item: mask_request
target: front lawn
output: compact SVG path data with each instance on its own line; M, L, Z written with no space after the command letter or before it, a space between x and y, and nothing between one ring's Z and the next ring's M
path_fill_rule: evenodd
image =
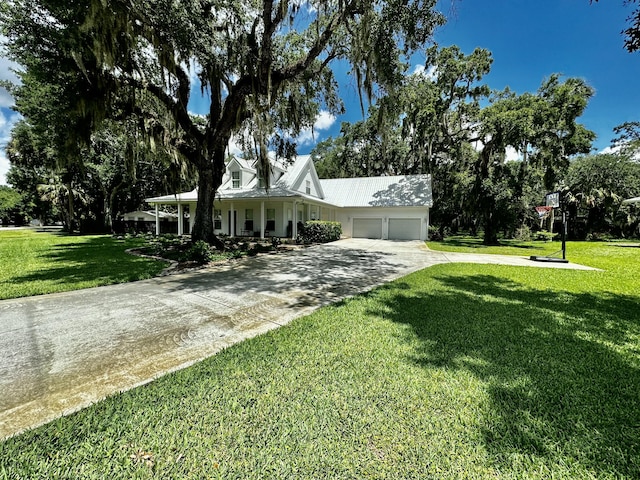
M167 263L133 256L125 253L126 249L142 245L142 239L117 240L107 235L67 235L60 233L37 232L29 229L0 230L0 300L35 295L67 291L150 278L161 272Z
M571 246L577 261L606 270L597 272L460 264L439 265L413 274L368 293L321 310L280 329L231 347L196 366L164 377L144 387L117 395L75 414L0 443L0 478L241 478L246 479L291 478L640 478L640 264L637 249L585 243Z

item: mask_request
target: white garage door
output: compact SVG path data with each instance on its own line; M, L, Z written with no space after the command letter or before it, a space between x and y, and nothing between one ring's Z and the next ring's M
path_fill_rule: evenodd
M353 218L353 229L352 238L371 238L378 239L382 238L382 218Z
M396 218L389 218L389 233L388 238L394 240L419 240L421 231L421 219L417 218L402 219Z

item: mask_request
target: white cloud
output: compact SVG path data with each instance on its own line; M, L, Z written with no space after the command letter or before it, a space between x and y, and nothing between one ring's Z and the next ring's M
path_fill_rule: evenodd
M321 111L319 115L317 116L314 124L314 128L320 131L329 129L336 121L336 117L329 112L325 111Z
M623 143L614 144L614 145L606 147L598 152L596 154L610 154L614 155L619 154L624 151L625 144ZM640 150L632 155L631 154L631 158L636 161L640 161ZM625 152L628 154L630 152Z
M0 108L0 185L6 185L6 175L10 166L8 158L6 156L6 146L10 138L11 131L15 123L20 119L20 115L14 112L11 112L4 108Z
M523 159L523 155L518 151L514 148L510 146L506 148L506 156L505 160L508 161L517 160L521 160Z
M431 80L436 80L437 74L437 70L435 66L430 66L427 70L424 64L416 65L410 75L421 75Z
M2 47L6 42L6 37L0 36L0 80L7 80L14 83L19 84L20 80L14 70L20 70L20 65L2 56ZM13 98L5 88L0 87L0 107L11 107L15 103Z
M300 145L307 145L311 144L315 141L314 132L318 132L328 130L336 121L336 117L328 111L321 111L315 120L313 128L304 129L296 139L296 142Z
M510 146L508 146L505 151L505 161L522 160L523 156L522 152L521 152ZM484 143L480 140L478 140L474 142L473 141L472 145L475 151L480 152L484 147Z
M0 185L7 185L6 176L10 166L10 162L6 156L3 148L0 152Z
M234 137L232 137L229 142L228 147L228 153L235 156L242 156L243 152L241 146L238 142Z

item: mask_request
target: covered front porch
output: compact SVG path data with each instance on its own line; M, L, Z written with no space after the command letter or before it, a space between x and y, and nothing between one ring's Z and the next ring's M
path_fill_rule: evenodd
M309 220L337 221L337 209L330 205L303 197L286 197L284 198L250 199L245 198L227 199L223 198L215 201L213 214L214 232L218 236L266 238L270 237L289 238L296 239L301 224ZM162 205L173 205L177 207L178 213L178 221L176 226L178 235L190 234L196 214L197 197L182 194L173 196L148 199L155 208L158 220ZM156 235L160 235L160 222L156 220Z

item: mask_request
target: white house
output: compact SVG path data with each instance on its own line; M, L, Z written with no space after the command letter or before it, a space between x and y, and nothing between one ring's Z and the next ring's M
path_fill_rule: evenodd
M163 220L174 222L177 222L177 215L175 214L160 211L156 213L155 211L139 211L129 212L123 215L123 220L130 222L155 222L157 217Z
M289 166L273 160L271 167L270 189L265 189L263 180L258 177L255 162L234 158L229 163L214 203L214 226L216 234L264 237L272 236L296 238L299 223L309 220L337 221L341 223L344 236L389 239L427 239L429 220L429 209L432 205L431 175L390 176L336 179L319 179L310 155L300 156ZM159 211L159 205L178 205L178 234L185 233L183 220L186 207L194 219L197 200L197 190L193 191L145 199Z

